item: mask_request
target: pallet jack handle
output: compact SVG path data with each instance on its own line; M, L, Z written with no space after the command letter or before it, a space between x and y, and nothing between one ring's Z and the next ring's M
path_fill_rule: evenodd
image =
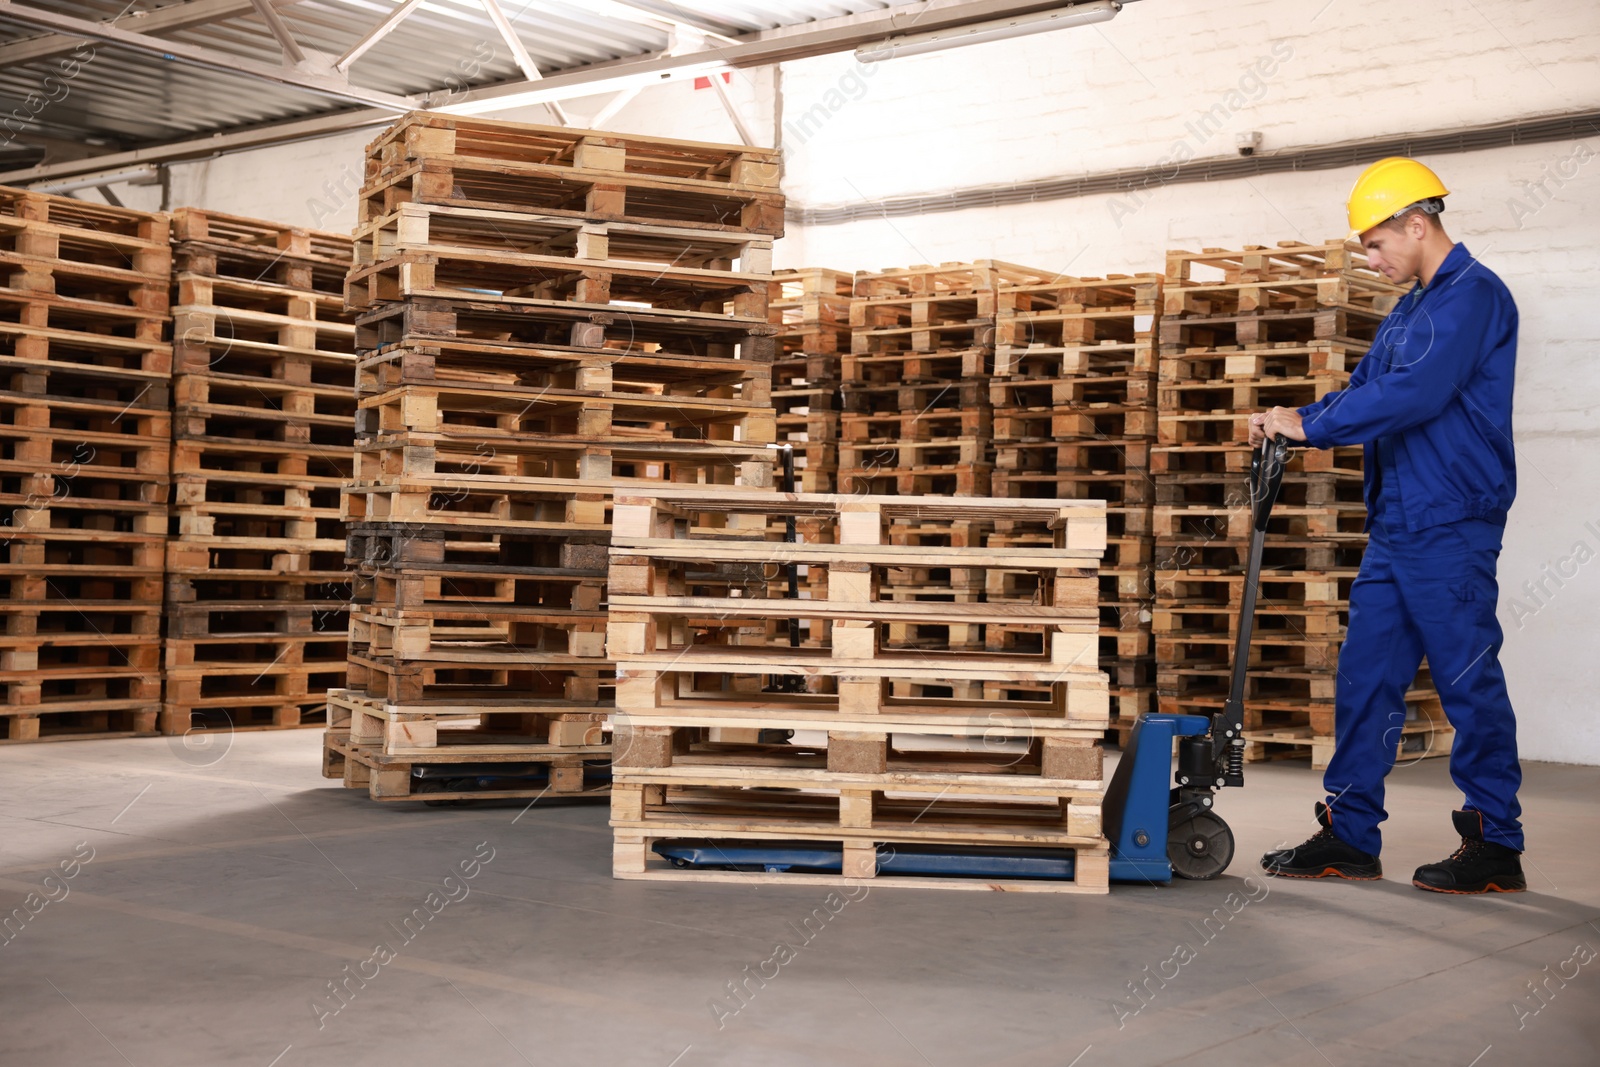
M1252 456L1249 485L1252 528L1244 591L1233 658L1229 693L1222 714L1212 726L1212 759L1225 765L1227 785L1242 785L1244 701L1265 537L1272 510L1278 496L1290 449L1289 438L1280 434L1256 448Z

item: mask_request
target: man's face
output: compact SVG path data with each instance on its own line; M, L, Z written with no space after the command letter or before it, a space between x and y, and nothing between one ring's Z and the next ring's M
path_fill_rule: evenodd
M1404 230L1382 224L1364 232L1360 239L1372 267L1396 284L1407 284L1417 276L1422 258L1422 242L1413 234L1409 218Z

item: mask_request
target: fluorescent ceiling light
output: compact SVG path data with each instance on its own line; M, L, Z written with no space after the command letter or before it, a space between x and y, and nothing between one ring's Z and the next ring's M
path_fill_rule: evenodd
M1005 39L1063 28L1110 21L1123 6L1118 0L1093 0L1093 1L1007 19L970 24L919 34L894 37L858 47L855 52L858 62L877 62L899 57L926 53L961 46Z

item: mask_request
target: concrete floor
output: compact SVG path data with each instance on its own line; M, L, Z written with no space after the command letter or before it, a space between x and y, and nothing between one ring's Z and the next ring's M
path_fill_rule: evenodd
M492 1065L593 1063L658 1067L736 1064L1088 1067L1143 1064L1552 1065L1600 1064L1600 957L1600 937L1599 768L1528 765L1529 893L1485 898L1442 897L1413 890L1409 871L1454 847L1447 814L1457 798L1440 760L1399 769L1392 777L1386 859L1392 880L1366 884L1260 880L1252 859L1286 838L1308 834L1318 780L1302 763L1251 767L1248 788L1225 793L1221 809L1239 836L1239 859L1218 882L1115 888L1109 897L874 889L844 905L806 941L796 932L827 893L815 887L696 886L612 881L603 807L416 808L379 806L318 776L318 731L242 734L204 753L162 739L13 746L0 750L0 915L31 900L36 913L0 949L0 1065ZM780 939L797 948L763 987L752 978L742 1007L727 985L761 969ZM436 914L407 944L393 927L432 893ZM1127 986L1148 969L1171 976L1140 1011ZM371 977L339 1001L325 997L346 966ZM1527 982L1561 972L1538 1013ZM388 963L370 962L380 941L396 952Z

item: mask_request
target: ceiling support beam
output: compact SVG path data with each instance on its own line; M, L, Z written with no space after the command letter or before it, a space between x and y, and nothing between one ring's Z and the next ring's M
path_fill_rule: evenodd
M293 66L303 63L306 58L288 27L272 5L271 0L251 0L254 7L280 45L286 65Z
M353 63L397 27L424 0L406 0L393 9L356 42L340 57L332 64L335 70L346 72Z
M513 26L499 5L498 0L480 0L481 4L509 48L514 60L526 79L531 82L540 80L542 75ZM571 125L571 120L558 101L552 99L544 102L561 126Z
M256 10L256 0L189 0L185 3L172 4L153 10L124 15L141 33L152 35L168 31L177 31L241 16ZM51 59L71 53L81 45L81 37L63 33L48 33L0 46L0 69L35 61ZM302 0L270 0L274 9L291 7ZM116 23L119 19L111 19L106 24Z
M10 0L0 0L0 20L34 26L157 56L165 60L182 62L214 71L258 79L340 100L361 103L401 113L415 109L418 103L410 98L353 86L342 76L277 67L205 48L119 29L107 23L94 22L18 4Z
M0 172L0 184L28 184L47 181L64 181L126 168L205 159L225 152L240 151L334 135L371 126L380 126L393 121L394 113L386 110L366 109L298 119L234 132L222 132L164 145L116 152L88 160L61 162Z

